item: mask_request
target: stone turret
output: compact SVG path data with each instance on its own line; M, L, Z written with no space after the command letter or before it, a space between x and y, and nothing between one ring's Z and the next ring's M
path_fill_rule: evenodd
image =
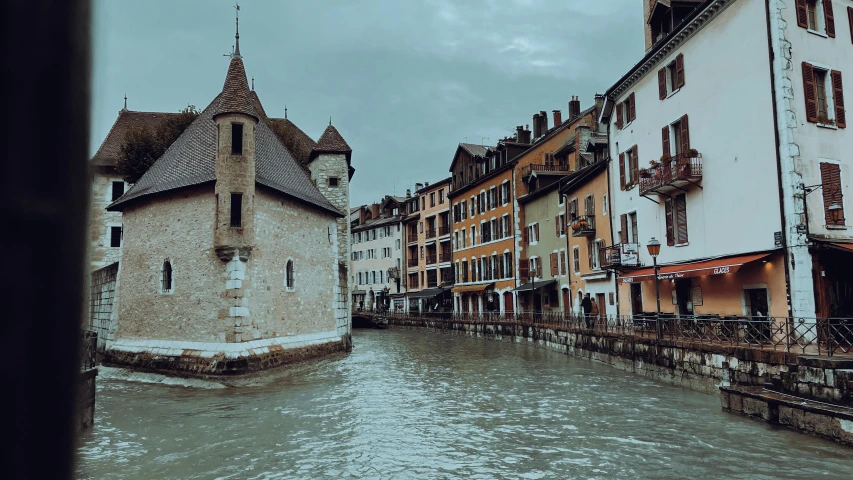
M217 212L214 239L215 250L220 259L227 262L238 256L244 263L248 258L253 247L254 237L254 206L256 171L255 152L255 131L259 118L252 104L247 78L241 58L237 50L231 60L219 102L214 111L213 118L217 128L217 140L215 172L216 179L215 190L217 201Z
M350 209L349 184L351 168L350 163L352 150L334 126L330 123L311 152L308 167L311 173L311 177L320 192L337 208L342 212L348 213ZM348 217L343 217L337 220L338 246L339 264L348 266L350 257L349 250L349 222Z

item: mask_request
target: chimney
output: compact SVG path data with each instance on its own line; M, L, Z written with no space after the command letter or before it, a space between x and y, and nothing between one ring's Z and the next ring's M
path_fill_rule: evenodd
M540 133L541 135L545 135L549 129L548 124L548 119L547 115L545 111L539 111L541 125L540 126Z
M375 219L379 217L380 207L379 203L375 203L371 205L371 213L373 218Z
M600 94L596 94L594 98L595 98L595 103L596 111L597 115L600 115L604 107L605 100L605 96Z
M568 109L569 120L573 120L580 115L580 102L577 96L572 96L572 100L569 102Z
M359 224L362 225L365 223L365 210L366 210L365 206L363 206L359 208Z
M537 138L540 136L541 126L539 119L539 114L534 114L532 124L533 122L533 138Z
M429 182L424 182L424 188L429 187Z
M553 115L554 127L556 127L562 124L561 110L554 110L552 111Z
M415 185L415 189L416 193L423 188L423 184L421 183L416 183Z
M406 197L407 199L411 198L411 189L406 189Z
M523 126L520 125L516 127L516 131L515 140L518 143L525 143L521 140L524 138L524 130Z
M526 125L523 131L522 140L522 141L518 143L526 144L530 144L531 142L531 132L529 126L530 125Z

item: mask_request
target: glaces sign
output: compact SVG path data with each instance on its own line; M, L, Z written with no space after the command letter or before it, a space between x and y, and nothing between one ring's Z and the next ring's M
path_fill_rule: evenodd
M635 266L639 265L638 244L620 244L620 258L622 266Z

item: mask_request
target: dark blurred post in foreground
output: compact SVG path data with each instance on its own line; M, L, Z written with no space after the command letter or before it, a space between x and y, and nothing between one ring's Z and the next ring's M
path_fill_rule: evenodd
M89 131L90 77L90 27L91 5L90 0L4 0L4 102L4 151L0 173L0 209L3 221L1 241L3 298L2 369L5 426L3 478L59 479L71 477L75 438L74 395L79 368L77 359L83 310L86 208L88 195L87 166Z

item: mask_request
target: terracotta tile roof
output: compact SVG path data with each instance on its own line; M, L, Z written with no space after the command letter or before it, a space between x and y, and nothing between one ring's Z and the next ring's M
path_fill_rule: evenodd
M121 155L121 147L124 142L125 135L131 129L138 126L144 126L148 128L153 132L170 117L178 114L176 113L154 112L139 112L135 111L121 110L115 122L96 153L90 160L90 164L94 166L115 166Z
M346 154L347 161L349 162L352 150L335 127L330 124L323 133L311 153L311 157L313 158L322 153L329 153Z
M256 182L324 210L343 216L318 190L308 174L264 120L262 109L256 109L252 102L257 96L249 91L247 85L240 98L235 98L233 89L228 96L224 90L210 103L198 117L126 194L109 206L108 210L121 210L127 202L140 197L188 186L215 181L216 135L216 125L213 119L214 114L233 111L233 106L237 104L242 111L261 118L255 128L255 146ZM229 66L229 77L234 74ZM222 107L226 101L228 106Z
M250 91L247 78L241 57L235 55L231 59L222 91L220 95L220 101L212 113L214 118L218 115L232 113L240 113L252 116L257 119L261 118L254 108L253 96Z

